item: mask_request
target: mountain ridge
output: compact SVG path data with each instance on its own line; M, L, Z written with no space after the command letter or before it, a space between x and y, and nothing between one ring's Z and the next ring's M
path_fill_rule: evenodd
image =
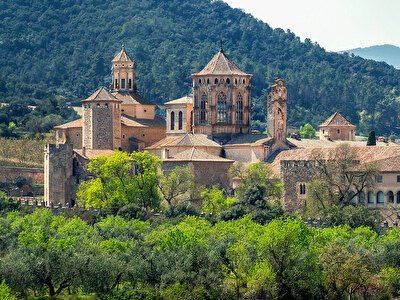
M352 49L338 52L343 53L347 52L361 57L365 59L371 59L380 62L380 61L385 62L393 66L397 69L400 69L400 47L390 44L384 44L380 45L375 45L367 47L360 47Z
M330 53L308 39L303 42L293 32L274 28L239 9L234 9L222 1L157 0L111 1L92 0L80 1L66 0L31 2L27 0L5 0L0 3L0 97L4 99L30 99L37 101L47 98L60 97L75 103L85 98L99 86L110 86L110 62L124 42L129 55L136 61L136 76L139 90L145 97L154 99L158 104L184 95L191 91L191 74L200 71L218 50L221 38L226 53L243 71L253 74L252 88L253 102L252 112L254 128L262 129L265 125L265 106L267 90L276 78L283 78L288 87L289 97L289 125L298 127L308 122L316 127L335 111L339 111L352 122L359 125L359 130L365 134L373 129L382 134L399 133L399 122L400 108L395 100L399 95L400 71L386 64L363 59L345 54Z

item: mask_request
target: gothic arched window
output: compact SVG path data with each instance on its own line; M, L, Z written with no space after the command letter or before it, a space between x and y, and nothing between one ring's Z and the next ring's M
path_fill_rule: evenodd
M181 130L182 130L183 126L183 116L182 111L179 111L178 118L178 129Z
M219 79L215 78L214 83L217 84L218 84L218 80Z
M222 123L223 123L227 122L227 99L226 95L222 92L218 95L217 108L217 122Z
M206 124L207 122L207 95L204 93L201 98L200 105L200 123L202 124Z
M243 100L241 94L239 93L237 97L236 106L236 123L238 124L242 124L243 120Z
M230 79L228 77L226 80L227 85L228 84L230 84Z
M175 114L173 110L170 115L170 129L173 130L174 130L175 120Z

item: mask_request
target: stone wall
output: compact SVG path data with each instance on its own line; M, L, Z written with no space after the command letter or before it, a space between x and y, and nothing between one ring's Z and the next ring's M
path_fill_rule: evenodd
M45 149L44 168L44 196L46 204L55 203L60 203L64 206L72 200L72 194L71 185L73 182L73 151L72 144L67 143L65 144L48 144Z
M93 103L92 106L92 149L113 149L113 112L110 106L113 104L109 104L109 107L105 107L105 104L101 103L99 107Z
M193 75L194 117L194 133L212 134L241 133L249 133L250 125L251 87L251 76L245 76L233 75L224 77L215 75ZM226 122L222 123L218 123L218 96L222 91L226 96ZM207 96L207 124L202 124L200 118L201 99L204 94ZM243 103L243 110L242 121L238 125L236 120L237 100L240 93ZM236 124L238 126L231 126Z
M130 148L129 138L133 137L134 138L140 141L144 141L145 147L147 147L164 138L166 134L165 131L165 127L131 127L122 125L122 133L121 146L124 151L133 151Z
M306 184L306 191L307 193L307 184L314 178L315 170L315 161L301 161L296 160L292 161L280 161L281 178L283 185L284 192L283 193L283 205L285 210L291 213L301 209L305 199L306 193L301 196L300 191L300 184Z
M232 166L233 162L215 162L209 161L205 162L197 161L182 161L178 162L165 160L163 163L163 169L167 172L178 166L189 166L194 171L195 179L195 183L198 185L202 185L209 186L218 185L226 189L230 189L230 182L228 174L228 169Z
M14 181L16 177L20 176L28 178L31 178L34 183L39 184L43 184L44 182L44 169L42 168L30 168L14 167L10 167L0 166L0 182L9 182Z

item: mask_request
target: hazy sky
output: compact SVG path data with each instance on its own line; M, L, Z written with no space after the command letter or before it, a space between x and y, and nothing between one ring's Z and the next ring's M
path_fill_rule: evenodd
M243 9L257 18L264 21L274 28L279 27L285 29L289 29L304 40L304 38L310 38L313 42L317 42L328 51L348 50L354 48L385 44L393 44L400 47L400 0L282 0L223 0L233 7Z

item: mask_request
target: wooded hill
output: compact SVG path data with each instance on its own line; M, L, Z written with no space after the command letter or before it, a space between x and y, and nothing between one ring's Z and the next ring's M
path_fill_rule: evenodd
M64 96L66 100L79 101L100 85L108 86L110 81L110 61L120 49L122 42L137 64L137 77L139 89L145 96L155 99L158 103L187 94L191 89L191 73L199 71L219 48L219 40L223 41L225 52L245 71L253 74L253 118L255 127L261 127L265 119L265 94L270 84L278 77L284 79L288 86L289 94L289 125L298 126L308 122L316 126L332 113L337 110L359 126L359 131L366 133L373 128L380 134L400 133L399 123L400 107L399 93L400 81L400 71L388 65L343 54L329 53L310 40L303 42L292 32L275 29L238 9L234 9L221 1L203 0L199 1L183 0L136 0L132 1L112 0L47 0L39 1L17 0L6 0L0 2L0 99L38 100ZM284 15L284 9L277 5L276 10Z

